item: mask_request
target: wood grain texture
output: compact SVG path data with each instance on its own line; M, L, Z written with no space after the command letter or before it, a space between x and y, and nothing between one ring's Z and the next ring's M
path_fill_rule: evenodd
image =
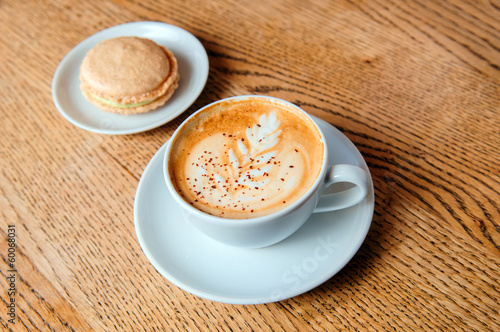
M450 0L300 1L207 1L179 0L55 1L51 2L7 0L0 2L0 162L0 300L0 324L5 331L133 331L137 330L208 331L386 331L500 331L500 153L500 3L496 1ZM239 94L264 94L286 99L334 125L352 140L369 164L376 191L376 206L372 227L361 249L343 270L319 287L289 300L262 305L238 306L211 302L182 291L160 275L141 252L133 224L133 203L137 184L148 161L187 116L210 101ZM71 125L56 111L51 98L51 77L64 55L85 38L101 30L121 23L146 20L163 21L190 31L202 42L209 56L210 72L207 84L197 101L182 116L159 128L135 135L107 136L87 132ZM9 284L8 225L16 226L16 324L8 322Z

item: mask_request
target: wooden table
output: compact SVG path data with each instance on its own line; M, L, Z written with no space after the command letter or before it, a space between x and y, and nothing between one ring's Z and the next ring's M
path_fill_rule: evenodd
M0 271L1 297L0 324L4 330L25 331L251 330L256 331L418 330L500 331L500 4L497 0L397 1L262 1L123 0L117 1L4 1L0 2L0 160ZM182 290L158 273L142 251L135 233L133 204L138 182L153 154L167 141L180 122L203 105L222 98L242 94L262 94L287 99L339 129L357 146L371 169L377 202L370 232L356 255L341 271L311 291L283 301L256 305L231 305L202 299ZM209 55L210 70L207 85L192 106L175 120L153 130L129 135L104 135L82 130L69 123L56 109L51 98L51 79L61 59L82 40L107 27L134 21L160 21L178 26L198 37Z

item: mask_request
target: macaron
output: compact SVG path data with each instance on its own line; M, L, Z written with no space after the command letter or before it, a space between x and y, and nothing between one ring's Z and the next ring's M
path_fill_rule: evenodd
M132 37L120 37L106 40L98 44L87 53L80 67L80 87L85 98L100 109L107 112L129 115L148 112L165 104L171 97L178 86L179 78L177 60L171 51L149 39L130 36Z

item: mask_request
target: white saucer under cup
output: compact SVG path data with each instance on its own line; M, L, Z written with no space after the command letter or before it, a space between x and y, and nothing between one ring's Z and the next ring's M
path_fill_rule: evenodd
M257 304L283 300L299 295L312 289L331 278L347 264L358 250L365 238L371 224L374 208L374 193L372 180L369 176L369 191L365 199L358 204L349 208L332 212L314 213L302 227L290 237L274 245L260 249L244 249L226 246L207 237L181 218L174 200L170 195L163 180L163 165L164 145L153 157L143 173L137 189L134 205L134 217L137 236L140 244L146 256L157 270L172 283L186 291L200 297L219 302L237 304ZM331 164L345 163L359 166L369 174L369 169L356 147L338 130L323 120L313 117L322 130L330 148L329 157Z

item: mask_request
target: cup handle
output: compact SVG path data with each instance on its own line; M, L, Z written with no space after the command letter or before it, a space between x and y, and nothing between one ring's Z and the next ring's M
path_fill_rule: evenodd
M354 205L362 201L366 197L368 190L368 178L366 173L364 170L357 166L345 164L332 165L326 173L324 188L328 187L335 183L350 183L354 185L354 187L343 191L330 194L325 194L320 197L317 205L313 212L323 212L343 209Z

